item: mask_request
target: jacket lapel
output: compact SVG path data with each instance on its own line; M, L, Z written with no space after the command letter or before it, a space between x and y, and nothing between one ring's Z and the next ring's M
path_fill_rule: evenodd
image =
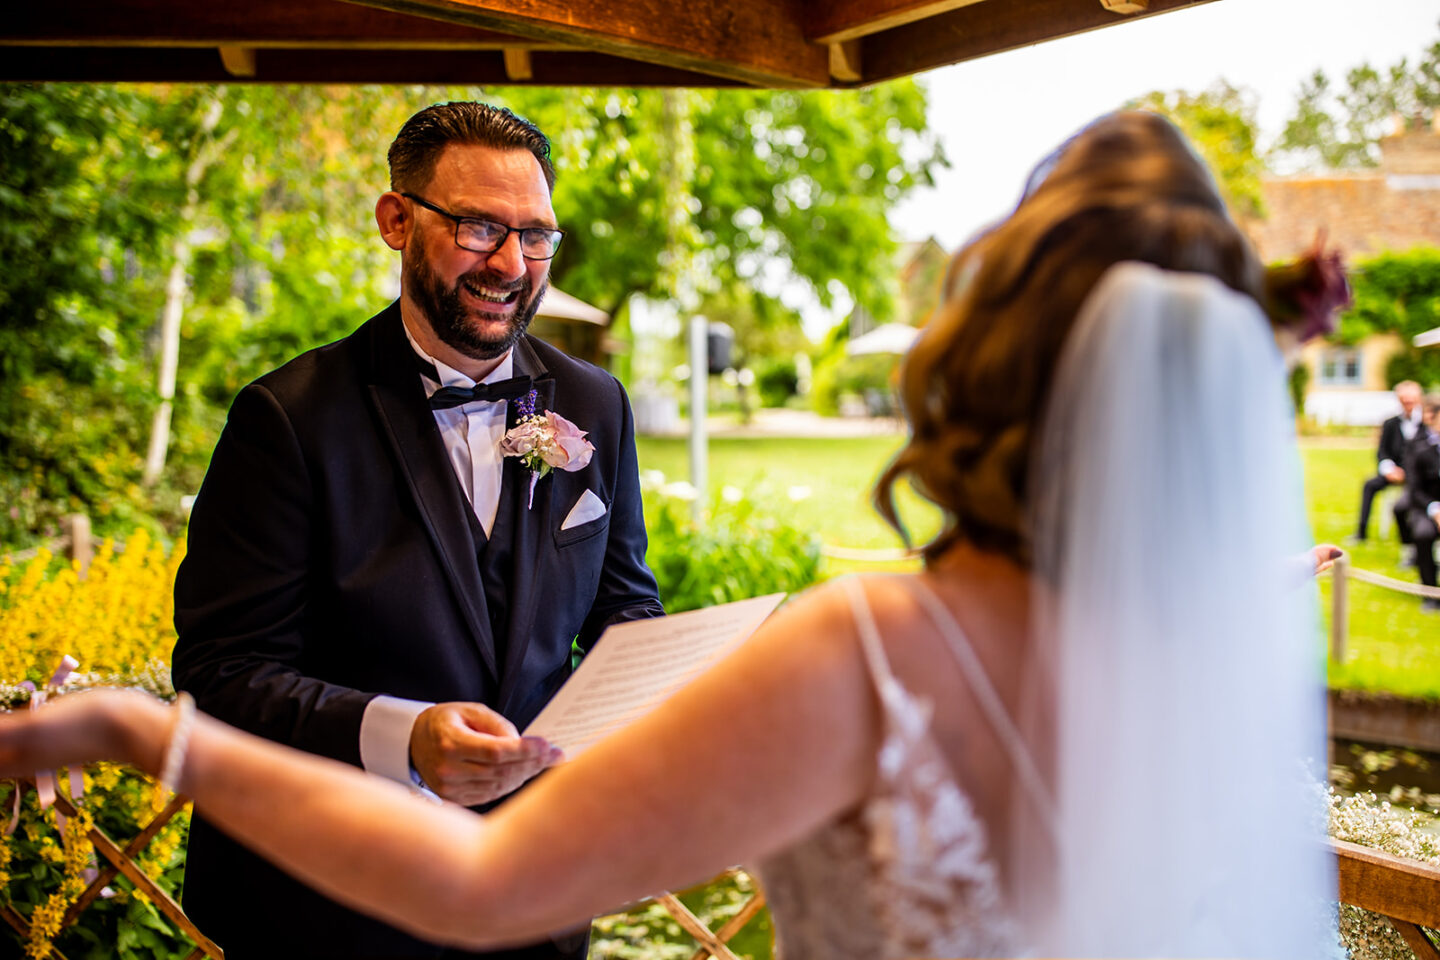
M502 675L497 709L504 714L512 705L523 662L533 634L534 610L545 584L541 583L541 558L547 544L546 536L551 524L550 478L540 481L536 488L533 504L528 506L530 473L517 459L507 458L503 483L515 486L510 508L514 510L510 603L507 620L506 659ZM537 413L552 409L555 381L533 350L527 338L522 337L513 350L514 375L530 375L534 381ZM517 418L516 404L511 403L506 427L513 427ZM549 589L563 589L563 585L551 583Z
M414 364L407 361L414 353L404 333L398 302L372 320L370 394L380 424L418 508L421 519L492 680L499 677L485 596L465 510L469 510L445 451Z

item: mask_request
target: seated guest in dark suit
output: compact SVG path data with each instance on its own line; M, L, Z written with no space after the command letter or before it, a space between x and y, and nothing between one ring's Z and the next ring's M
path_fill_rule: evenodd
M1397 524L1409 541L1414 544L1416 563L1422 584L1433 587L1437 585L1437 572L1433 546L1440 535L1440 394L1431 394L1425 398L1423 420L1420 430L1405 449L1405 490L1395 509ZM1440 600L1427 598L1422 601L1423 609L1430 612L1440 612Z
M1413 381L1402 381L1394 387L1395 396L1401 407L1402 413L1383 422L1377 454L1377 472L1363 485L1358 527L1355 539L1362 542L1367 538L1368 524L1374 496L1390 485L1403 485L1405 481L1404 458L1405 445L1421 431L1421 386ZM1402 529L1401 536L1403 541L1408 542Z

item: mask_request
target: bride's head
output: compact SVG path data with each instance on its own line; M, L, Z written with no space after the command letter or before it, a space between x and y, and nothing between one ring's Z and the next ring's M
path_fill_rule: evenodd
M1035 169L1018 206L1008 218L955 255L946 276L941 303L906 360L899 389L912 429L911 439L879 481L875 497L882 516L899 529L892 498L893 483L903 476L945 512L944 529L925 549L929 560L961 540L1029 566L1031 559L1028 500L1031 458L1062 346L1082 303L1107 268L1120 261L1144 261L1169 270L1205 273L1260 301L1265 272L1243 235L1227 213L1211 175L1176 128L1162 117L1140 111L1104 116L1075 135Z

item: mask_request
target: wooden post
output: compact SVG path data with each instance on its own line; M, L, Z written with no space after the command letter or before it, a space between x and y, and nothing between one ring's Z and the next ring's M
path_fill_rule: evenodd
M690 434L689 443L690 481L696 492L696 498L692 505L692 515L698 523L703 514L704 505L707 501L708 469L707 459L708 447L706 424L708 397L708 322L706 317L697 315L690 318L689 333L690 390Z
M78 575L81 580L86 577L93 555L91 524L87 514L72 514L66 520L69 539L69 555L72 561L78 564Z
M1332 568L1331 657L1337 663L1343 663L1346 655L1346 644L1348 629L1348 568L1350 564L1349 554L1342 553L1336 560Z

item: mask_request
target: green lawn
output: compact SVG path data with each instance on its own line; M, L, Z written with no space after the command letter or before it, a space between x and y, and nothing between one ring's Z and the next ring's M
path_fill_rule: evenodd
M867 549L892 549L901 543L870 505L870 490L880 470L901 444L900 437L867 437L850 439L711 439L709 457L712 492L731 485L769 511L804 529L813 530L827 545ZM1419 599L1352 581L1350 589L1350 633L1347 663L1329 665L1332 686L1382 690L1440 699L1440 617L1421 613ZM1366 440L1322 439L1302 444L1309 515L1317 542L1339 542L1354 529L1360 486L1373 467L1373 444ZM684 439L639 438L640 469L662 471L671 481L688 478L687 448ZM1353 565L1414 583L1415 571L1399 568L1396 541L1378 538L1378 516L1372 516L1370 541L1352 550ZM901 499L901 510L921 538L937 529L937 514L906 489ZM914 569L915 562L883 565L826 560L826 576L857 569ZM1322 614L1328 638L1329 577L1321 581ZM807 487L808 495L792 501L791 487Z
M1419 599L1352 580L1349 586L1350 628L1346 663L1329 665L1331 686L1375 690L1440 699L1440 616L1422 613ZM1361 485L1374 469L1373 443L1365 442L1316 441L1303 447L1309 514L1316 539L1339 543L1355 530ZM1415 570L1399 567L1398 543L1392 530L1388 539L1379 537L1383 501L1378 497L1370 522L1370 535L1365 543L1348 547L1353 566L1412 583L1419 582ZM1330 579L1325 577L1320 584L1326 630L1330 619Z

